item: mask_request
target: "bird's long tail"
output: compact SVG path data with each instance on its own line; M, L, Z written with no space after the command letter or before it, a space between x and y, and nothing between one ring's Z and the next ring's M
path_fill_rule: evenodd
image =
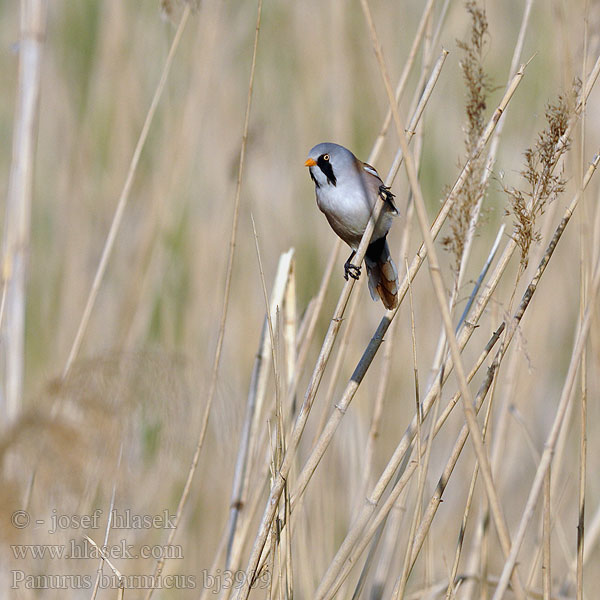
M373 299L381 298L384 305L388 310L396 308L398 304L398 294L399 286L397 269L390 255L389 247L385 236L370 244L365 255L365 262L367 269L369 290Z

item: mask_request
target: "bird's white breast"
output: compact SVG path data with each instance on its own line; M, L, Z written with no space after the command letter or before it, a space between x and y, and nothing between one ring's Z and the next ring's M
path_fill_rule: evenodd
M372 210L371 205L358 172L355 177L338 178L336 186L328 183L322 183L316 190L316 195L318 207L326 216L333 229L347 244L356 249L367 225ZM379 220L373 238L377 239L386 234L391 225L392 215L384 211Z

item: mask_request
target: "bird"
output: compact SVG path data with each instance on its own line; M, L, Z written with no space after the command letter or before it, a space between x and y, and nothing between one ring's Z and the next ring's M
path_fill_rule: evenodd
M381 299L387 310L397 308L399 286L397 269L391 257L386 237L391 227L393 219L398 213L394 200L394 194L386 187L375 169L370 165L361 161L348 149L335 143L325 142L316 145L309 151L305 166L309 168L310 176L315 185L316 200L318 207L325 215L333 231L353 250L344 266L344 276L347 281L349 276L357 280L361 273L361 267L352 263L354 257L378 197L382 199L384 203L365 256L369 290L373 300Z

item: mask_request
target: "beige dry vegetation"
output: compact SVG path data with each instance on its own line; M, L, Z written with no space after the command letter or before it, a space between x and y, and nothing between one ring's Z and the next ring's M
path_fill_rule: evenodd
M10 151L19 121L20 18L16 3L1 4L0 180L5 204L0 353L2 372L0 543L2 598L246 598L252 573L257 572L250 598L594 598L600 580L600 337L598 288L600 276L600 89L600 6L592 0L340 2L131 2L48 2L45 35L29 37L41 52L39 112L34 124L33 169L17 172L20 155ZM308 148L320 141L339 141L376 166L396 195L401 213L389 238L402 281L400 309L386 313L360 283L342 280L344 253L315 204L313 186L302 165ZM19 190L31 201L31 221L22 244L11 245L16 205ZM97 528L68 517L50 534L57 516L90 516L101 510ZM125 516L157 515L153 528L117 521ZM390 114L389 94L402 81L398 112ZM26 259L26 284L19 297L18 260ZM404 129L411 145L409 158L399 163ZM24 364L23 388L15 395L8 382L19 380L19 364ZM18 346L19 307L24 310L24 348ZM105 563L94 552L93 543L113 550ZM432 228L433 246L422 226L425 209ZM87 558L72 557L73 547L85 548ZM577 529L585 508L585 539Z

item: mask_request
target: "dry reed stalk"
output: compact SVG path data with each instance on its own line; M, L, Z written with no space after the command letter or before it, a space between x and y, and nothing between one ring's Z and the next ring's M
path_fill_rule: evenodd
M289 280L284 299L284 314L282 326L283 345L287 361L286 384L288 388L285 392L289 394L289 385L293 379L295 365L296 331L297 316L296 311L296 293L294 267L293 262ZM285 525L281 534L284 540L285 556L285 570L286 596L289 600L293 600L294 580L292 553L292 539L291 504L288 485L284 492L284 516L283 521ZM288 417L283 428L284 435L291 427L291 421L292 415L291 406L287 406L284 415Z
M379 436L380 424L382 420L386 387L392 365L392 355L395 323L395 319L390 326L388 341L384 349L382 372L384 376L378 390L373 409L373 414L367 440L367 445L365 449L365 469L361 497L366 495L368 488L371 483L371 475L373 467L373 459L376 441ZM415 390L416 414L421 416L417 366L416 359L416 343L412 297L412 290L409 283L409 295L411 310L411 334L413 346L413 367ZM409 206L405 220L405 224L400 253L400 257L404 259L407 277L409 272L407 257L411 234L410 225L412 221L412 202Z
M576 600L583 600L583 584L584 574L583 569L585 530L586 487L587 455L587 398L588 394L587 379L587 348L583 349L580 369L580 425L579 466L578 507L577 540L576 545ZM585 298L587 294L588 280L588 274L586 270L585 235L584 218L582 218L580 229L580 296L579 321L583 319L585 308ZM585 87L587 71L589 2L586 0L585 7L585 19L582 68L582 82ZM583 169L585 153L586 112L586 104L584 101L581 113L581 138L579 162L580 173L579 178L583 183ZM586 203L584 194L582 191L582 213L585 214Z
M25 325L27 269L31 231L31 211L35 155L37 135L43 47L45 39L47 14L47 0L21 0L18 76L18 86L14 119L11 161L5 211L1 274L2 298L0 313L0 329L3 333L1 347L4 356L2 370L2 388L0 394L0 405L5 416L5 425L14 423L21 410L24 376L25 352Z
M385 345L382 359L381 376L378 384L374 402L372 416L367 439L367 444L365 450L365 464L361 489L366 492L370 483L376 442L380 434L381 424L384 412L384 406L387 388L390 374L393 364L392 360L394 345L393 341L394 337L395 320L391 325L388 334L388 338ZM325 424L324 422L318 435L322 433Z
M543 548L542 569L543 595L543 600L550 600L552 594L551 577L551 496L550 492L551 486L551 471L548 467L544 480L543 503L543 540L542 544Z
M577 115L581 113L600 71L600 58L599 58L588 78L585 82L573 114ZM496 437L492 455L494 464L496 464L500 457L499 449L501 440L507 427L507 412L505 409L501 411L501 416L498 427L499 434ZM573 119L564 133L556 143L557 152L567 144L573 124ZM510 244L505 250L503 256L508 259L513 254L517 247L516 240L512 239ZM477 548L474 544L468 564L470 565L474 564ZM533 195L527 209L534 204L536 198L539 193L539 186L536 186L536 190ZM564 444L566 439L566 428L562 433L559 442ZM511 362L512 369L516 369L517 363L516 358ZM516 280L518 281L523 271L521 268ZM481 520L486 521L487 517L483 515ZM552 206L557 205L553 202ZM516 292L516 283L514 289Z
M415 434L418 430L419 424L415 415L372 491L335 557L334 561L342 561L344 555L357 539L365 525L369 520L383 494L394 474L398 470ZM459 339L461 348L465 346L474 330L479 319L483 313L508 263L508 259L505 255L505 259L499 262L475 307L469 323L461 330ZM441 382L437 377L435 383L428 391L421 404L423 419L427 416L435 401L441 389L441 383L445 382L452 370L453 364L450 356L440 371ZM505 328L504 322L490 340L475 363L469 375L469 381L474 376L495 344L496 344ZM436 435L458 401L460 395L456 393L445 408L436 425ZM414 471L413 464L407 468L401 468L401 472L410 471L404 480L404 485ZM398 497L403 487L400 481L396 484L397 493L392 491L390 496Z
M534 276L526 289L519 306L513 317L507 325L505 336L503 343L496 356L488 372L487 378L482 387L486 386L489 388L493 376L506 352L507 346L511 341L528 306L551 257L580 199L582 191L587 187L591 178L595 172L600 161L600 155L596 155L590 164L585 176L582 188L576 193L570 204L565 211L564 215L553 236L542 258ZM513 243L507 246L507 250L516 248L516 242L512 240Z
M419 426L415 424L416 416L412 422L379 480L361 513L353 524L353 528L347 535L343 543L348 545L348 539L359 540L347 561L348 568L345 573L339 576L337 585L348 573L352 565L363 551L375 530L384 519L417 469L418 461L414 460L409 462L406 452L410 446L410 440ZM473 378L494 346L499 340L504 328L503 324L494 334L488 342L473 366L468 377L469 381ZM398 468L401 475L397 480L381 508L379 512L371 519L373 513L378 503L374 499L376 495L380 498L387 484L385 476L394 473ZM437 420L434 428L433 437L437 436L450 413L459 401L460 393L456 392ZM431 409L437 397L435 393L429 396L430 402L426 405L423 401L423 409L426 415L427 411ZM371 521L362 538L357 538L368 521ZM404 463L393 468L398 457L404 457ZM339 556L342 546L335 557L340 560ZM463 426L463 433L467 432L466 426ZM463 446L467 436L464 435Z
M297 302L295 258L291 263L284 294L283 302L283 320L282 331L285 355L286 379L287 395L289 396L289 387L295 379L295 372L297 360L298 328ZM287 417L291 417L291 411L286 411ZM291 248L288 252L293 254L295 249Z
M579 100L575 109L575 113L579 114L585 105L587 97L590 92L594 82L598 75L598 68L599 64L598 60L590 76L590 85L584 85L584 89L580 96ZM559 150L565 147L572 127L572 121L567 128L564 134L555 145ZM506 416L507 412L502 410L501 414L504 418L501 419L499 427L501 430L505 430ZM566 439L566 428L564 428L559 438L559 445L565 443ZM540 185L537 185L531 201L531 206L535 205L535 199L539 193ZM495 461L499 456L496 450L500 445L496 443L494 453ZM511 363L514 369L516 366L516 360L513 360ZM507 251L513 252L515 248L507 248ZM497 443L502 436L498 436L496 441ZM563 456L560 451L557 456ZM557 481L556 477L553 481ZM520 273L523 272L521 268ZM551 171L548 173L551 175Z
M372 566L382 537L386 534L371 587L371 596L378 597L383 593L393 555L397 545L397 535L401 520L401 511L397 511L395 522L390 526L385 522L380 525L370 547L352 596L353 600L360 598ZM389 329L382 359L381 375L373 405L373 413L365 450L365 464L361 492L357 497L364 497L371 483L375 446L378 439L384 410L384 401L393 364L392 360L397 320L393 320ZM414 115L410 122L416 124L409 133L412 137L415 133L417 119L421 117L425 105L432 91L448 53L443 50L430 76L428 84L424 85L426 75L431 67L431 55L430 18L428 25L421 74L409 112ZM416 414L420 415L420 409L414 309L411 285L409 287L413 365L416 405ZM408 208L405 216L399 260L404 259L408 275L408 265L407 258L414 207L410 194L407 202ZM387 178L390 182L396 176L402 159L401 148L399 148ZM423 128L417 134L417 140L415 146L415 155L421 159L423 144ZM419 445L421 440L420 427L417 434Z
M539 281L570 218L580 198L579 191L572 200L551 241L532 280L524 293L522 300L515 314L506 329L506 336L501 347L498 352L478 393L478 397L486 394L495 376L499 364L507 349L507 343L510 343L538 285ZM596 156L589 168L584 179L584 190L588 184L600 160L600 156ZM514 251L516 247L516 242L511 240L512 243L506 249Z
M339 300L327 334L308 389L306 395L303 407L307 407L307 398L310 398L311 404L315 396L320 379L332 348L333 343L341 322L341 316L347 301L347 296L345 293L347 285L342 292L342 295ZM422 113L427 100L430 96L432 90L441 70L444 60L448 53L443 51L433 72L428 86L426 88L414 116L414 123L415 127ZM314 310L313 311L309 328L309 333L305 337L304 348L308 349L308 343L312 337L311 326L313 330L317 319L319 310ZM318 305L319 309L322 304L324 293L330 277L331 269L328 268L323 278L322 284L319 292L319 296L321 300ZM290 398L295 392L295 386L297 381L297 377L301 370L297 365L295 370L296 378L292 380L290 388ZM298 426L301 416L305 424L310 406L307 411L301 412L295 426ZM368 226L362 239L364 243L370 237L371 233ZM339 239L333 251L332 258L339 249L340 244ZM376 220L378 212L373 213L369 226ZM262 538L266 535L266 527L261 524ZM298 429L297 440L301 436L304 425L301 422L302 429ZM261 552L255 551L258 556L256 564L260 561ZM329 267L333 266L333 260L330 260ZM286 470L289 470L289 466L284 463ZM294 499L292 499L291 509L293 509ZM281 493L277 487L276 493ZM303 357L302 350L299 356ZM347 282L352 285L354 282ZM356 260L362 260L360 257ZM379 205L376 210L380 209Z
M225 6L216 4L204 3L201 18L191 20L199 26L193 36L198 40L191 52L197 66L190 74L189 91L177 111L178 119L171 124L166 121L164 131L167 143L161 150L163 156L169 159L158 162L151 191L156 200L149 206L145 217L146 225L137 244L139 249L133 262L136 266L128 286L120 293L125 310L120 311L119 336L113 346L125 352L133 352L144 338L148 323L152 322L153 304L146 301L150 295L160 296L163 289L165 272L169 270L169 259L165 246L161 241L174 223L188 223L190 205L186 203L178 204L175 200L182 181L186 180L198 141L195 129L190 126L198 115L205 113L210 105L210 86L206 84L208 72L205 66L216 62L215 50L218 29L213 24L220 19ZM175 25L179 20L186 0L177 0L178 10L171 15L170 19ZM85 121L94 120L93 110L85 116ZM193 16L195 10L196 0L191 0ZM184 55L178 65L186 64ZM99 77L95 85L101 87L101 82Z
M389 576L393 565L398 563L400 550L398 542L401 537L403 529L403 523L406 506L405 500L408 495L408 487L404 496L400 495L394 507L385 522L380 528L383 529L383 540L381 553L373 579L371 587L371 594L374 598L381 599L384 595L390 585L394 583Z
M460 355L460 351L446 303L444 286L437 256L429 226L425 205L417 175L412 158L409 154L405 131L396 106L381 48L367 0L361 0L361 6L366 19L376 57L393 115L397 132L404 154L404 163L410 185L414 196L417 215L428 256L429 270L435 293L443 319L447 337L454 363L454 370L461 392L464 413L482 474L496 527L503 551L507 555L510 550L510 538L502 508L493 481L488 457L482 439ZM524 593L516 574L514 580L515 590L519 598L524 598ZM474 142L472 147L476 148L479 142Z
M320 436L330 413L330 409L338 380L343 366L346 353L350 343L350 339L360 297L359 293L355 293L352 297L344 320L345 326L343 334L339 344L335 360L332 369L327 389L322 402L322 411L320 419L314 435L313 448ZM359 288L364 280L359 280L356 284Z
M262 0L258 0L257 13L245 113L237 175L227 267L223 302L217 343L215 351L207 400L202 419L201 428L184 487L178 503L174 519L175 525L169 532L166 545L170 546L173 540L190 492L191 486L197 467L206 434L210 412L215 394L228 310L236 242L242 180L243 176L248 135L258 43L261 22L262 8ZM163 570L166 559L164 555L157 561L153 575L155 581ZM190 14L190 5L186 4L179 30ZM150 600L154 590L153 586L146 594L146 600Z
M600 285L600 258L596 260L593 278L590 284L586 311L584 318L579 325L568 371L553 424L544 446L544 451L533 482L513 543L510 554L504 565L500 579L492 600L501 600L508 586L508 581L513 570L524 538L526 529L533 515L539 494L548 469L552 460L554 448L560 432L567 407L569 403L580 361L588 336L595 301ZM600 153L593 162L594 170L600 160Z
M600 537L600 506L598 506L595 513L591 519L590 518L586 530L586 534L585 538L586 542L583 553L582 568L588 561ZM571 579L577 581L578 558L575 555L570 565Z
M231 557L237 521L245 503L244 494L247 488L249 452L251 440L255 434L266 391L266 384L259 385L259 381L266 382L266 375L270 368L273 355L272 334L265 337L265 330L275 319L277 308L283 306L287 290L293 282L293 267L294 253L293 249L281 255L271 294L270 306L267 311L252 375L247 402L246 413L242 429L232 486L229 521L226 527L227 547L227 553L225 563L225 570L231 569Z
M253 216L251 214L252 227L255 243L261 283L264 297L272 357L271 361L275 385L275 433L271 456L271 479L275 478L281 467L281 462L285 453L285 433L282 402L285 393L282 389L281 362L278 351L281 347L279 334L281 330L280 321L275 326L273 316L278 317L280 305L269 302L257 233ZM282 522L278 517L272 521L270 536L271 542L271 550L270 555L271 559L270 572L275 574L275 558L277 549L279 557L277 564L280 576L276 579L272 577L270 581L269 598L273 595L273 582L278 583L284 578L281 572L282 564L280 543ZM286 575L285 579L289 586L291 582L291 546L287 546ZM284 491L285 514L289 514L289 495L286 484ZM289 534L285 537L289 544Z
M365 496L371 481L375 444L379 435L380 424L383 414L383 408L386 391L393 366L392 360L397 320L393 320L389 329L382 359L381 373L373 408L373 415L365 450L365 463L361 497ZM420 424L420 400L414 308L412 286L409 285L409 300L411 323L411 332L416 414L418 418L417 440L419 456L421 439ZM353 598L359 598L371 567L381 538L387 525L382 522L373 541L353 594ZM410 237L411 214L405 215L400 258L407 256ZM429 97L433 89L433 85L428 85L421 95L421 102L417 102L418 98L414 98L414 118L422 116L423 108L419 109ZM432 73L429 83L437 81L442 66L448 53L444 49ZM430 48L426 43L421 78L424 78L430 64ZM423 149L421 128L415 149L418 164L420 164ZM418 483L419 499L422 493L422 484L424 486L423 469L419 458L419 478ZM374 589L384 589L385 581L374 582ZM397 172L393 164L388 177L396 176ZM415 125L411 130L410 140L415 133L417 119L413 118ZM415 503L415 524L417 516L420 500ZM408 206L414 206L409 193ZM406 272L408 276L408 263L405 257ZM429 451L424 462L428 465ZM389 544L392 550L397 544ZM417 91L423 86L417 85Z
M417 454L420 463L421 449L421 429L423 421L423 415L421 401L418 372L417 349L416 330L415 326L414 309L412 290L412 286L409 286L409 295L411 318L411 338L413 365L413 372L415 395L415 416L417 425L416 429L417 441ZM406 269L408 273L408 264L406 261Z
M585 529L586 483L587 453L587 401L586 372L586 355L585 350L582 354L581 371L581 391L580 422L579 473L578 500L578 514L576 552L576 596L577 600L583 600L584 551Z
M397 312L392 312L383 317L378 328L364 352L352 376L336 406L338 410L333 413L322 436L318 446L307 460L303 469L297 480L295 491L292 497L292 509L296 499L300 497L333 436L342 417L358 388L379 347L392 319ZM354 543L399 465L416 428L414 421L409 427L409 433L405 434L361 512L336 555L321 583L325 589L333 583L333 575L341 566L342 557ZM480 153L491 135L498 120L503 113L522 79L524 72L524 66L514 77L489 122L475 150L476 156ZM431 228L431 236L436 238L452 206L456 194L462 185L470 165L468 160L438 214ZM426 250L422 244L411 264L408 276L403 279L399 291L399 308L408 290L409 282L413 281L427 254ZM466 338L473 332L473 327L464 329ZM428 409L424 402L424 415Z
M342 322L342 318L355 282L354 278L349 278L343 288L331 321L315 366L299 413L290 435L290 441L282 463L274 481L254 544L249 559L243 584L235 595L236 600L244 600L248 597L267 538L271 525L276 513L279 500L286 484L286 480L290 470L311 409L329 357ZM376 205L355 254L355 262L361 264L374 230L374 224L378 219L383 204L380 200Z
M268 364L270 364L272 351L268 350L268 362L261 359L261 367L258 376L256 395L262 408L254 408L249 434L250 448L247 452L249 459L262 449L267 448L262 466L256 476L258 480L266 482L266 478L271 469L272 463L272 454L271 449L268 445L270 438L270 432L259 427L266 411L276 410L276 408L265 407L264 403L269 377L269 371ZM254 501L250 503L251 509L247 511L237 510L243 521L245 515L246 521L245 526L240 528L239 534L236 533L230 556L226 560L230 570L236 570L239 566L240 556L247 537L250 520L255 517L258 506L258 502L262 493L261 485ZM252 465L248 466L245 473L241 490L241 497L244 498L250 494L252 478ZM222 599L226 600L232 592L230 588L223 588ZM216 556L213 571L217 568L218 561ZM265 319L263 335L266 331L267 323ZM291 286L287 286L285 290L289 290ZM272 347L269 342L268 348Z
M318 294L319 301L311 319L306 341L301 350L298 362L299 366L296 370L297 376L302 372L307 353L323 302L324 296L332 271L334 262L341 247L342 243L340 239L336 239ZM431 12L434 2L430 0L425 9L413 41L412 47L396 88L397 103L402 95L416 55L416 51L422 39L424 27ZM414 112L414 128L419 120L440 72L448 52L444 51L434 69L428 85L423 92L419 107ZM391 118L391 112L389 109L381 128L366 162L372 164L376 162L381 150L382 146ZM391 185L399 168L401 153L399 149L394 161L395 165L386 179L387 185ZM439 21L434 40L438 39L449 1L447 0ZM291 390L295 392L297 385L292 385ZM298 383L294 379L294 384Z
M544 579L545 575L544 570L544 553L547 549L545 547L546 507L542 505L541 517L536 538L537 543L533 553L529 568L529 573L527 581L527 589L530 590L534 587L535 578L539 575L541 566L542 594L545 586ZM562 492L559 497L553 493L552 489L554 477L550 477L550 487L546 491L546 481L544 484L544 493L547 497L552 499L557 498L552 503L552 510L549 511L549 518L548 522L550 535L555 534L561 542L565 551L568 545L566 542L567 537L564 533L564 529L559 516L559 510L566 488L563 487ZM541 454L536 447L534 442L528 429L524 418L515 407L511 412L521 427L536 467L539 465ZM546 501L546 497L544 497L544 504Z
M178 27L163 68L133 154L126 177L105 242L102 253L78 328L62 373L62 380L66 379L79 352L100 287L102 283L127 204L141 155L169 75L176 51L178 47L190 14L190 6L186 4Z
M416 107L414 108L408 130L409 140L412 140L424 111L426 105L430 97L437 82L443 66L448 55L448 51L443 49L420 96ZM402 149L398 148L392 165L385 180L387 187L392 185L402 163ZM326 397L326 406L331 405L331 394L333 393L343 358L343 351L338 355ZM346 319L346 327L341 347L345 348L344 344L349 338L353 321L353 317L355 304L351 304L351 308ZM326 414L324 411L323 416L317 431L316 437L321 435L325 422ZM408 227L410 220L408 217L404 220L405 227ZM406 248L409 239L405 237L404 243ZM371 156L368 161L372 161Z
M456 549L453 563L450 571L445 599L449 600L455 595L455 583L457 579L459 564L464 542L464 538L474 498L475 491L475 487L479 470L479 464L475 463L471 477L461 524L459 531ZM485 439L489 427L493 404L491 400L487 406L482 435ZM497 379L496 377L492 385L495 386ZM494 388L492 388L491 396L493 397Z
M400 462L401 458L408 447L409 440L414 433L414 418L413 422L404 436L374 489L374 493L369 498L361 513L338 551L320 585L325 587L332 578L332 572L335 573L341 566L340 561L344 561L346 553L354 544L387 485ZM512 239L503 255L492 279L492 285L488 284L486 291L479 301L475 311L483 310L490 296L507 264L515 247ZM582 93L582 98L587 98L592 88L592 82L597 78L599 62L597 62L590 77L590 81ZM467 327L462 331L461 342L465 343L472 332L473 327ZM444 369L445 374L450 372L451 364ZM495 114L499 117L502 112L497 110ZM588 174L586 185L588 181L592 170ZM427 411L428 407L425 400L424 404ZM431 396L435 397L435 388ZM477 147L482 147L481 140ZM457 394L454 400L459 399ZM577 105L580 106L582 99ZM476 317L474 323L478 322ZM376 333L374 340L378 337Z
M413 42L397 85L395 92L395 103L399 104L405 89L406 84L411 70L415 60L416 54L422 41L428 21L436 0L428 0L423 12L414 37ZM387 134L392 117L392 112L389 107L380 131L376 139L371 152L367 161L370 164L376 162L382 149L384 140ZM444 15L443 13L440 26Z
M566 594L568 590L572 589L577 592L575 588L577 575L577 548L569 560L570 549L569 548L569 536L559 514L559 510L565 505L565 498L569 490L568 485L562 485L557 500L553 502L553 509L551 515L551 525L553 533L557 539L562 551L563 557L567 559L569 563L569 571L563 575L563 579L560 585L560 589L563 594ZM532 589L534 579L538 572L538 566L543 549L542 545L538 544L535 557L532 559L531 564L528 589ZM584 557L584 565L587 560L588 556ZM535 462L539 464L539 460Z
M579 495L578 501L579 503L576 552L574 562L576 595L582 594L584 555L582 551L583 528L585 508L585 473L586 451L586 422L587 418L586 403L586 366L585 359L586 349L584 348L582 355L582 363L580 368L581 390L580 430ZM548 498L552 498L557 496L555 489L562 462L567 436L568 424L572 410L573 402L567 408L565 416L563 420L564 424L558 438L551 467L554 473L551 479L553 484L549 493L547 489L547 480L549 477L550 469L544 482L544 518L546 514ZM587 293L587 277L584 268L585 258L583 252L583 239L584 233L580 222L580 271L581 275L580 292L580 320L583 319L585 311L585 300ZM554 508L550 516L551 520L558 519L558 532L564 541L562 545L566 548L567 537L564 533L558 515L558 508ZM585 189L581 189L581 204L583 204L579 212L580 220L586 218L583 201L585 194ZM550 548L548 540L544 539L543 551L548 554ZM547 575L543 570L544 580L544 590L549 589L549 581L546 581ZM531 578L533 577L536 561L532 561L531 570ZM583 157L580 157L580 165L583 165ZM584 129L583 118L582 120L582 129ZM560 502L554 502L555 507Z
M115 565L111 562L110 558L106 553L104 548L98 546L94 540L85 534L83 537L93 546L101 557L101 558L111 569L118 579L119 583L117 598L123 598L124 594L125 586L125 578Z
M490 379L494 374L497 369L499 362L506 351L505 343L511 340L539 282L539 280L544 271L565 228L570 219L583 191L586 188L600 161L600 155L596 155L589 167L586 173L582 187L572 200L563 217L542 259L534 277L525 292L520 305L507 330L507 338L495 359L489 371L487 380L482 387L489 386ZM557 436L561 433L559 428Z
M107 521L103 543L103 548L108 547L108 542L110 531L112 526L113 512L115 504L116 488L116 482L113 482L111 497ZM92 588L91 600L95 600L96 599L100 584L102 575L104 559L101 558L98 566L97 573L93 589ZM121 444L118 458L116 472L118 472L121 462L123 451L123 445Z
M235 541L230 558L230 571L237 571L240 566L242 550L247 541L251 525L258 513L260 503L263 498L266 491L270 472L270 463L264 464L264 472L260 472L256 478L262 483L257 486L248 488L247 493L249 497L244 511L240 512L240 518L236 530ZM217 551L216 550L210 572L215 573L220 568L222 556L227 540L226 536L222 535ZM224 587L221 593L220 600L229 600L230 596L233 591L232 587ZM199 600L205 600L207 596L212 595L213 591L208 587L202 590ZM251 492L255 493L251 498Z
M275 515L277 503L285 485L285 481L302 434L322 377L340 327L347 303L355 281L351 278L346 283L342 291L316 363L305 396L303 403L291 434L290 443L276 481L272 488L271 492L248 563L245 579L236 596L236 600L242 600L248 597L254 576L265 545L270 523ZM375 223L378 219L382 204L378 202L374 209L355 255L355 262L361 263L371 238ZM292 510L294 503L294 497L292 497Z
M436 511L442 499L443 493L459 457L464 447L466 440L470 433L466 424L462 429L458 437L449 459L440 478L436 487L436 491L429 504L427 510L420 527L415 537L414 552L411 558L411 566L414 566L418 555L418 551L422 545L433 520ZM476 410L479 411L486 395L478 393L476 401ZM496 340L499 337L495 336Z
M322 348L320 356L321 362L319 369L315 368L303 405L291 435L295 450L297 446L307 419L310 406L307 407L307 397L312 402L316 394L318 384L323 373L324 368L336 335L342 320L343 311L349 297L344 293L345 287L339 300L327 334L325 340L329 344ZM271 537L271 532L265 524L270 517L271 521L275 516L277 503L273 500L276 494L280 496L287 483L281 471L288 473L292 465L285 462L281 465L271 491L269 502L261 523L261 528L255 542L256 563L255 572L259 572L263 568L258 566L268 559L271 554L268 541ZM373 223L377 218L382 205L378 205L363 236L363 243L372 233ZM264 539L262 548L267 551L257 550L257 543ZM294 505L290 501L290 512ZM366 246L362 249L363 255L366 250ZM251 587L252 582L250 581L247 588ZM285 458L289 457L287 452ZM353 280L347 283L352 284ZM242 593L242 589L237 593Z
M430 430L425 448L422 448L420 437L421 421L417 397L417 443L415 449L416 453L417 475L417 491L413 516L411 523L405 551L401 574L399 576L392 592L392 596L393 600L403 600L406 587L411 569L410 560L413 550L415 538L414 538L418 523L421 519L422 513L422 503L425 486L427 479L425 475L428 471L436 421L439 408L439 402L435 404L433 417L430 424ZM422 455L424 458L423 462L421 459Z
M311 309L310 316L306 325L306 329L305 333L300 335L302 342L299 347L294 369L294 374L289 385L289 403L295 405L295 397L300 377L303 371L313 338L329 284L334 270L341 245L341 240L337 238L334 246L329 255L329 259L322 277L318 292Z
M408 126L407 133L409 141L412 139L416 132L417 127L436 84L449 52L443 48L434 66L421 95L418 98L417 105L413 112ZM394 181L402 163L403 157L402 147L399 147L394 158L392 165L385 180L390 185Z
M489 178L496 160L499 144L505 121L505 115L502 115L493 135L486 160L481 162L478 172L471 175L479 175L480 179L478 183L474 183L470 186L477 197L472 204L468 227L465 232L465 239L459 244L454 241L453 245L461 248L458 270L449 304L451 312L454 309L466 270L485 193L489 184ZM519 65L532 6L534 0L527 0L522 19L516 45L514 49L508 76L508 82L516 74ZM473 80L472 76L469 85L472 89L471 96L478 97L489 91L489 83L486 76L482 75L483 83ZM439 338L436 356L434 360L432 372L437 372L441 362L445 336L442 328ZM483 43L484 32L477 32L478 20L473 14L472 18L474 34L475 41L478 45ZM479 128L479 110L474 110L475 115L470 118L473 123L471 127L472 132L476 133ZM460 320L458 326L468 311L469 302ZM478 287L476 283L471 298L477 293ZM481 47L478 57L480 62L483 55ZM487 22L484 26L480 24L479 29L487 29ZM476 59L472 58L471 63Z
M499 229L487 259L474 285L471 293L456 327L456 332L460 329L466 321L470 311L490 268L492 263L495 259L498 250L505 230L505 224L502 224Z
M414 424L415 417L390 460L378 482L374 487L361 512L355 520L343 543L340 547L330 566L337 562L341 571L330 589L330 595L324 598L332 597L341 583L349 573L353 565L366 547L369 541L394 505L417 469L418 461L409 461L406 452L410 446L409 437L411 440L418 425ZM482 352L469 373L468 379L471 380L500 337L504 327L500 327L495 333ZM457 392L449 402L436 422L433 437L437 436L449 414L458 402L461 393ZM385 488L399 466L401 475L397 480L379 511L372 518L379 501L373 498L381 498ZM463 446L466 441L468 430L463 426L461 442ZM427 406L427 410L431 409L438 395L432 394L431 403ZM404 457L404 464L394 464L398 457ZM422 405L426 415L426 406ZM416 544L412 544L416 552ZM457 460L459 455L455 454Z

